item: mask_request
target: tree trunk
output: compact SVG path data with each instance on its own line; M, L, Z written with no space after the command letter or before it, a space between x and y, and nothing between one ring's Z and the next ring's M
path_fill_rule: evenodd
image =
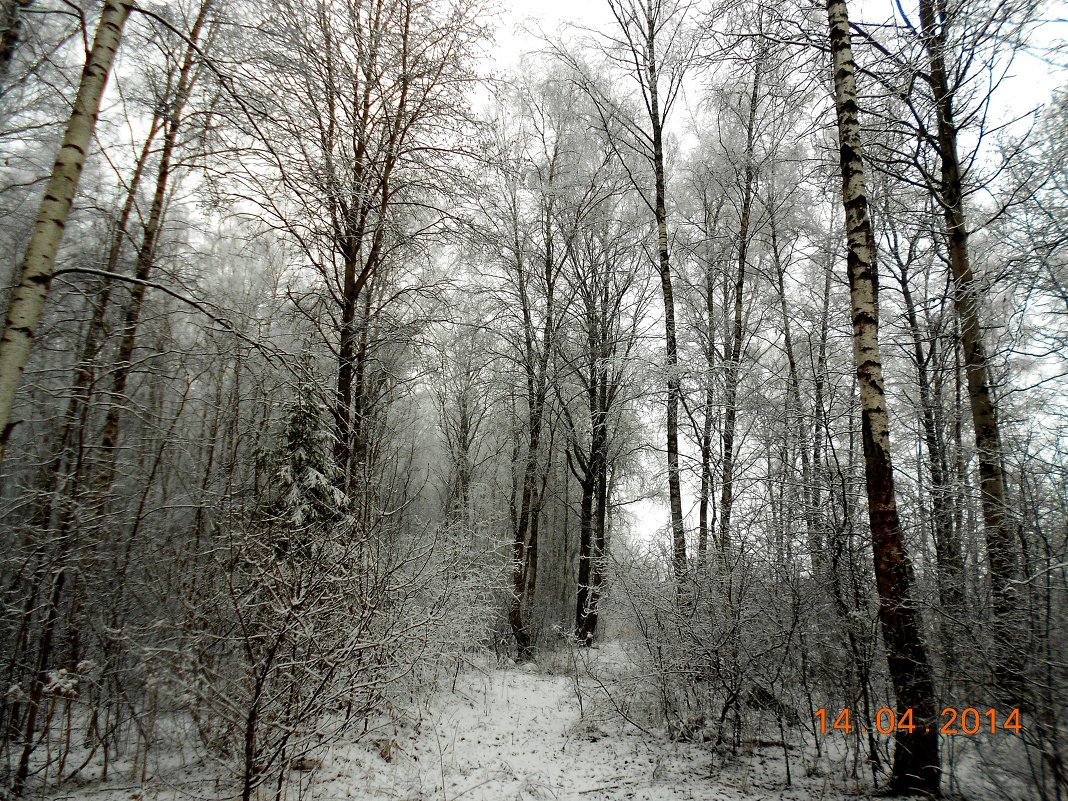
M580 461L584 471L580 481L581 490L578 589L576 608L576 635L581 642L591 644L597 629L600 588L603 577L603 562L605 554L605 532L607 521L607 472L608 466L607 407L607 373L597 364L603 364L603 358L596 358L591 372L594 380L590 389L591 437L588 455Z
M710 530L714 527L715 511L712 507L712 473L711 469L714 407L714 372L716 364L715 331L715 277L714 263L710 258L705 265L703 293L707 342L703 343L705 363L703 413L699 437L700 459L700 488L698 502L698 560L703 563L706 559ZM708 200L706 196L703 200L704 218L704 238L711 240L717 228L723 201L719 202L710 218Z
M36 744L36 723L48 677L48 669L52 654L55 630L66 577L64 562L69 551L68 546L61 549L59 560L59 570L54 580L41 639L37 668L29 699L23 740L24 742L12 788L13 797L20 797L29 774L30 760Z
M547 453L546 464L542 467L540 479L540 486L536 486L533 498L531 503L530 522L527 546L527 554L524 577L525 587L525 597L529 603L533 603L536 597L538 577L538 567L542 513L551 466L554 449L553 430L550 426L546 451Z
M594 482L588 470L580 484L581 492L579 530L579 550L576 603L575 634L580 642L585 642L587 635L593 636L587 629L593 554Z
M18 271L18 281L10 300L0 344L0 464L4 455L13 424L11 419L15 398L50 287L57 252L75 195L95 128L101 99L131 6L117 0L107 0L103 6L92 49L82 73L78 91L59 152L41 202L34 228Z
M796 359L785 290L785 268L779 251L777 201L774 192L769 191L767 202L772 254L782 318L784 351L787 358L788 374L787 390L789 401L787 413L787 430L797 430L797 446L801 461L801 489L802 515L805 520L807 543L814 570L818 568L819 555L823 550L822 533L819 524L815 505L809 503L809 488L813 486L811 458L801 392L800 377Z
M348 488L351 469L352 389L357 341L355 320L357 305L356 287L359 256L359 245L343 247L344 269L340 334L335 411L336 429L335 454L342 478L344 488Z
M536 481L545 398L545 372L547 368L548 342L536 364L528 364L527 393L529 416L529 426L526 455L522 477L520 503L517 510L513 540L513 595L509 611L509 622L517 644L519 661L524 661L533 658L533 642L524 619L524 608L529 599L527 583L528 537L531 533L532 517L540 513L536 499ZM551 315L545 324L544 338L548 340ZM534 354L528 350L528 357Z
M647 7L646 47L648 59L649 113L653 144L653 164L655 188L654 214L657 230L658 267L664 308L666 359L666 434L667 470L674 573L677 580L686 572L686 545L682 506L678 440L678 412L680 393L675 315L667 224L666 195L666 175L663 146L663 128L659 103L657 84L658 79L655 53L656 29L652 5Z
M93 300L93 312L87 325L74 369L75 373L54 455L50 460L44 477L43 492L45 499L39 515L40 525L49 525L58 499L57 492L66 481L71 488L80 484L83 451L97 360L105 338L104 326L113 284L111 278L102 278ZM136 203L136 195L158 127L159 118L155 117L135 165L135 169L127 188L127 196L116 222L104 268L107 273L115 273L127 233L128 222Z
M146 291L145 281L149 278L155 259L156 248L164 220L168 189L170 185L172 160L177 143L185 105L191 93L195 79L194 68L199 52L196 44L213 0L204 0L189 35L190 42L185 51L168 117L164 123L164 138L149 215L146 221L135 269L135 276L140 282L132 287L130 300L125 311L111 392L101 437L102 456L94 481L97 491L105 491L113 482L120 421L121 406L132 367L132 360L143 301Z
M725 384L725 404L722 443L723 470L721 483L719 549L721 556L726 558L730 545L731 534L730 529L734 495L734 457L737 409L737 391L739 379L744 317L744 297L751 211L756 172L754 160L755 126L761 76L760 64L755 67L747 122L745 159L739 227L738 263L734 289L734 313Z
M256 760L256 739L259 709L257 696L247 712L243 736L243 757L242 790L241 801L251 801L256 785L258 776Z
M996 678L1010 690L1019 689L1020 678L1017 655L1013 649L1016 605L1014 583L1018 577L1015 528L1008 507L1005 477L1002 469L999 425L996 406L990 384L980 316L980 297L968 250L968 234L963 202L963 185L957 145L957 129L953 114L953 99L944 58L946 14L936 0L921 0L919 5L922 35L930 66L929 81L935 103L938 147L941 169L936 199L943 209L955 307L958 316L979 470L981 504L990 570L990 583L993 602Z
M165 216L167 192L171 177L171 164L177 143L185 105L191 93L195 79L194 67L198 56L197 42L213 0L204 0L189 35L190 43L186 49L177 79L173 101L163 125L164 137L149 216L145 226L135 268L135 277L142 282L148 279L155 262L155 253ZM112 388L101 436L102 457L95 480L98 490L106 490L113 480L121 410L120 406L131 370L138 325L146 287L143 282L133 285L129 302L125 311Z
M830 319L830 304L833 257L829 257L824 272L824 282L822 297L819 344L813 380L813 400L814 420L812 434L812 456L811 465L813 480L806 504L812 511L812 517L820 543L825 550L827 546L828 517L823 508L823 481L830 482L825 467L825 445L829 437L824 395L827 372L827 356ZM824 551L820 550L811 555L813 574L818 577L825 561ZM828 486L828 501L833 500L833 493Z
M936 402L933 396L927 365L935 345L925 354L914 302L908 280L907 267L901 263L899 277L913 347L913 358L916 369L921 408L921 414L931 486L932 517L938 572L939 600L949 614L961 608L964 599L963 584L963 563L959 535L953 524L950 500L948 468L945 452L939 437L936 416Z
M589 634L588 641L592 643L598 629L601 589L605 575L607 552L607 522L609 489L608 488L608 465L605 440L602 447L602 457L598 457L595 472L595 500L593 534L593 549L592 572L590 584L589 607L586 623L586 628Z
M846 0L828 0L827 9L842 172L842 192L848 245L847 264L851 298L854 353L862 413L862 430L868 506L881 625L899 717L911 708L917 729L897 733L891 789L896 793L917 792L938 795L940 782L937 724L931 670L923 638L920 617L912 599L912 570L902 539L896 505L890 449L889 422L884 390L878 334L877 282L874 239L868 214L857 97Z
M22 14L32 6L33 0L0 0L0 98L4 89L3 84L6 80L21 36Z

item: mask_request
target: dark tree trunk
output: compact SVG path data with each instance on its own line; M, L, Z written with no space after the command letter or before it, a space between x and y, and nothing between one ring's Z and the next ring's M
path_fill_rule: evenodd
M534 518L540 515L540 504L537 497L536 482L541 446L543 421L547 390L547 370L553 335L552 252L549 243L545 265L548 290L546 319L543 324L540 354L535 349L533 319L527 304L525 284L520 265L521 294L523 298L526 347L526 372L528 420L528 433L522 478L520 502L516 511L513 541L513 592L508 617L517 645L519 661L533 659L533 642L525 616L525 608L533 596L534 587L527 587L529 548L528 536L536 535L537 527Z
M951 614L960 609L964 599L963 582L963 560L958 532L953 523L947 460L943 444L939 436L936 415L936 402L932 392L928 363L934 352L934 345L925 353L914 301L909 284L907 266L900 264L899 281L902 291L913 347L913 360L916 367L921 409L921 419L927 456L927 464L931 482L932 523L938 569L939 598L946 611Z
M113 483L122 406L129 376L132 370L132 360L146 287L143 282L148 280L155 262L156 249L164 220L173 159L185 107L196 79L195 69L199 56L198 40L214 0L204 0L189 34L189 40L175 85L174 93L162 128L164 137L152 200L137 258L134 277L140 282L133 285L130 298L125 310L111 391L101 435L101 459L96 469L94 484L97 491L106 491Z
M666 437L667 471L674 572L677 580L686 573L686 544L682 505L678 438L678 412L680 396L680 383L678 372L677 341L667 222L666 193L666 174L663 144L663 123L659 104L657 64L655 51L656 31L654 14L651 5L647 10L646 28L647 76L650 102L649 115L652 134L655 193L654 212L657 231L658 268L664 308L666 371Z
M59 559L59 568L50 594L47 614L42 633L36 672L28 701L27 714L23 738L24 741L12 787L12 797L20 797L29 776L30 759L37 743L36 726L48 677L48 669L51 658L60 605L66 580L66 570L64 564L70 547L62 547ZM69 537L70 531L60 531Z
M575 634L579 641L584 642L591 633L588 627L594 542L594 482L588 473L580 482L581 496L579 518L579 551L577 585Z
M701 562L705 562L711 532L714 528L716 513L712 491L712 462L713 424L715 413L714 372L716 368L716 341L715 304L716 276L715 263L710 257L705 266L703 292L706 338L704 345L704 392L701 427L698 437L700 452L700 488L698 502L698 555ZM721 198L711 214L709 200L706 196L703 200L704 217L703 236L711 242L716 233L723 203Z
M3 84L6 79L21 36L22 14L32 6L32 0L0 0L0 98L3 92Z
M768 209L772 256L777 284L783 330L783 347L787 359L788 373L787 391L789 400L787 416L788 429L797 431L797 448L801 461L801 491L802 513L805 523L808 548L814 570L818 570L819 556L823 549L822 534L815 505L809 502L809 488L814 486L813 475L805 417L801 393L800 377L796 359L785 290L785 268L779 251L777 201L773 191L768 193Z
M576 608L576 634L579 640L590 645L596 633L601 584L603 579L607 517L607 457L606 392L602 382L607 376L595 367L594 372L598 379L591 392L593 406L591 410L593 426L589 452L581 461L584 468L580 481L582 492L580 508L580 531L578 589Z
M830 324L829 314L831 289L832 265L829 259L824 275L822 300L820 337L813 384L813 405L814 415L811 462L813 479L807 505L811 509L819 544L827 548L828 516L823 509L823 481L829 481L825 467L825 448L828 437L824 393L826 380L828 339ZM811 556L813 572L818 577L825 559L822 551L815 551ZM827 497L830 501L833 497L828 487Z
M607 453L604 453L604 458L598 458L595 473L595 502L593 532L593 549L592 572L590 584L589 609L586 622L586 628L589 633L588 642L592 642L597 633L599 620L601 589L605 576L605 564L607 557L608 471Z
M945 9L938 0L919 0L922 35L929 62L929 81L934 99L937 128L937 148L941 167L936 199L943 211L955 306L960 323L960 333L979 468L980 490L993 602L996 677L1010 696L1020 689L1019 659L1014 647L1018 625L1014 584L1018 577L1015 525L1009 510L1005 477L1003 472L998 415L990 382L980 315L980 295L969 254L961 168L958 156L958 133L953 111L954 94L950 87L945 61L946 33Z

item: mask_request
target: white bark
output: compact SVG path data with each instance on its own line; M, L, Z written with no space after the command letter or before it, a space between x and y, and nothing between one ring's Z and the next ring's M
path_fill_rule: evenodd
M33 231L18 272L18 282L11 296L0 344L0 463L3 457L12 426L11 416L15 398L50 287L56 255L77 189L96 124L101 100L131 5L117 0L107 0L102 10L91 53L85 66L66 131L41 203Z
M890 447L889 425L878 336L878 290L874 246L866 193L858 103L846 0L827 0L827 10L839 138L843 204L848 245L847 265L852 311L853 345L862 414L862 431L869 519L881 626L898 713L915 710L917 730L895 732L894 764L890 787L893 793L938 794L941 773L937 739L933 681L923 636L922 620L912 598L913 574L902 536L896 502Z

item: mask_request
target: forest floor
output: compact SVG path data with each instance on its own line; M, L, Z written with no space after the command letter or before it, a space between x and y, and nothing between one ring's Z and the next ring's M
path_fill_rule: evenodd
M556 673L536 664L462 671L454 683L423 705L419 722L350 746L334 747L308 785L310 798L325 801L565 801L606 801L620 799L655 801L762 799L833 799L857 796L857 787L847 793L840 776L830 777L831 769L796 749L792 755L792 783L787 785L782 745L753 746L733 760L716 757L707 744L674 742L662 732L644 733L598 702L605 686L591 677L589 668ZM593 659L617 659L619 654L610 648L602 656L593 651Z
M789 749L784 749L776 726L732 749L671 737L664 726L648 724L657 703L632 662L617 643L590 650L567 648L527 665L495 665L491 659L475 660L441 681L437 692L383 715L378 726L363 734L356 733L308 759L307 769L295 771L280 796L286 801L703 801L845 799L871 797L871 785L864 775L866 764L842 746L843 738L824 737L818 754L811 739L788 732ZM100 784L87 769L78 787L67 784L42 796L53 801L176 801L227 797L226 789L205 765L180 759L177 753L156 755L156 771L144 784L118 778ZM958 798L979 799L994 797L981 784L978 790L960 787ZM275 786L260 788L264 799L275 799Z

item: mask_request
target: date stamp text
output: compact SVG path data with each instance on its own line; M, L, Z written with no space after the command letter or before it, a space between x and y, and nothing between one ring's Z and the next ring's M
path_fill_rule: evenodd
M960 709L946 706L941 713L941 726L934 725L922 727L926 732L936 728L941 735L975 735L988 732L1009 731L1019 735L1021 728L1019 709L1015 708L1005 715L992 707L984 711L971 707ZM874 730L882 735L889 735L899 731L911 733L920 728L913 720L913 709L906 709L899 717L893 709L883 707L875 713ZM845 708L832 718L826 709L817 709L815 715L821 735L838 730L847 735L857 729L851 721L850 708ZM868 733L868 728L861 725L860 733Z

